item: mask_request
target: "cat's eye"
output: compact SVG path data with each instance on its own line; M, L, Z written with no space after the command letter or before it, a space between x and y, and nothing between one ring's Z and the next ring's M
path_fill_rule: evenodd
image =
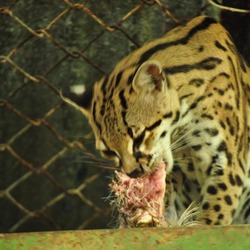
M101 150L100 152L102 156L103 157L109 160L115 161L114 162L117 167L121 165L121 161L119 157L116 152L109 150Z
M106 156L112 158L113 157L117 157L117 155L114 151L108 150L102 150L101 153Z

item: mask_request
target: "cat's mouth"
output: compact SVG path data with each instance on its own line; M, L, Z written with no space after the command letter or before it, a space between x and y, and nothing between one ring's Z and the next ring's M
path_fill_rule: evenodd
M145 170L146 169L140 164L139 168L138 168L131 173L127 175L131 178L135 178L133 179L138 178L145 176L147 173Z
M140 164L138 168L136 168L132 173L126 174L131 178L145 178L156 171L160 164L165 164L165 168L167 171L167 167L168 165L166 161L157 159L153 163L152 162L150 166L146 165Z
M165 190L166 186L165 182L166 174L166 165L163 161L155 169L155 170L149 173L140 175L128 176L127 174L120 172L115 172L116 176L112 183L111 182L110 187L114 194L114 200L110 202L118 210L119 218L119 222L121 227L138 227L161 226L166 226L165 213L165 204L164 200L165 196Z

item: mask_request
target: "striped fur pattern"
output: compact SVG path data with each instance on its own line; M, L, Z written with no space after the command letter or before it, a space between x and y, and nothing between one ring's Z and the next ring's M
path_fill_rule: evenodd
M72 102L69 98L64 98L79 109L86 115L95 134L97 148L105 158L112 159L121 170L131 175L139 175L152 171L160 162L165 161L167 168L167 183L173 187L175 200L167 202L170 207L174 206L180 216L193 201L201 204L197 219L199 222L209 225L226 225L234 223L250 223L250 159L249 155L250 101L250 70L246 63L237 51L228 32L215 20L201 15L187 23L172 30L162 37L148 43L121 60L110 74L104 77Z

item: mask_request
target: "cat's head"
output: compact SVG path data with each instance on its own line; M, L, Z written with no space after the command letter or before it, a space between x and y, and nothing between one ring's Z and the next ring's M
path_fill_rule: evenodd
M125 173L130 174L135 171L142 171L147 172L152 170L158 164L163 161L166 162L168 172L172 170L173 161L170 144L170 137L173 126L179 119L179 110L180 106L177 93L172 87L159 62L157 61L148 61L136 68L116 69L108 76L95 83L92 87L83 91L79 94L73 93L63 96L63 99L81 111L87 117L95 135L96 143L96 147L100 152L103 157L113 160L117 166L120 166Z

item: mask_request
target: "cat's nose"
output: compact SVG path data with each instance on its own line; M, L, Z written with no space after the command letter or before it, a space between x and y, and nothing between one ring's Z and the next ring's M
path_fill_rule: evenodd
M132 174L134 171L138 171L137 169L141 170L140 169L140 165L139 167L138 162L135 161L137 160L133 157L134 156L127 153L124 153L122 156L122 168L123 172L124 172L128 175Z
M124 173L125 173L131 177L131 175L137 175L135 174L141 172L139 165L138 167L138 162L137 164L133 162L134 163L130 165L129 163L129 165L125 164L122 165L122 169Z

